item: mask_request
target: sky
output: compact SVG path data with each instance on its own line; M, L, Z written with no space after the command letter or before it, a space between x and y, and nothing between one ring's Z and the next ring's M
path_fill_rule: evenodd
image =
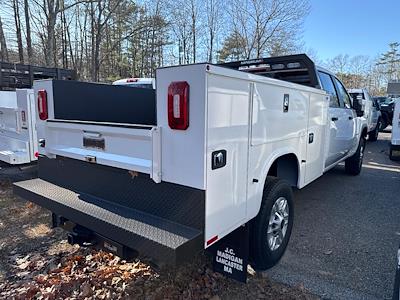
M373 58L386 51L390 42L396 41L400 42L400 0L311 0L311 11L305 22L303 36L306 49L311 48L317 55L319 59L326 60L340 54L349 54L350 56L361 55L367 55Z

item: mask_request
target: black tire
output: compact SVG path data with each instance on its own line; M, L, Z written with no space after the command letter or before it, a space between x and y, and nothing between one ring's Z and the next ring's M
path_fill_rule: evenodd
M293 205L293 196L291 187L284 181L275 177L267 177L267 178L264 188L263 196L260 210L256 218L252 220L251 224L250 245L250 251L251 263L256 270L265 270L272 267L278 263L285 251L292 231L294 210ZM273 250L271 249L269 245L267 233L271 215L272 209L276 201L281 198L285 198L287 201L288 210L287 227L281 243L279 247ZM284 226L277 226L282 228Z
M368 140L374 142L372 141L377 141L379 133L381 121L379 119L377 123L377 124L374 130L368 133Z
M345 172L351 175L359 175L361 171L364 154L365 147L366 143L366 141L365 137L361 137L359 143L357 150L354 154L345 161Z

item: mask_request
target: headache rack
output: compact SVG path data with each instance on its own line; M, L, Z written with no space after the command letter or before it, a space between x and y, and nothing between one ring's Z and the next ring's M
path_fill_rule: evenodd
M316 73L316 69L313 61L305 54L299 54L295 55L281 56L274 57L253 59L249 60L231 62L218 64L221 66L263 76L295 83L304 85L316 88L320 88L319 82Z
M26 88L32 88L33 82L34 80L47 79L51 78L53 79L72 80L76 80L76 74L74 70L63 69L59 68L52 68L29 65L21 64L17 64L5 62L0 62L0 90L10 90Z

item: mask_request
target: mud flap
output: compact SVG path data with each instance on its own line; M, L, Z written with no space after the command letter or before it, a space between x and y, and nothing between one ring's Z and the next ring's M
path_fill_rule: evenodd
M247 271L249 252L249 225L247 224L240 227L213 245L210 250L213 256L213 270L237 281L246 283L247 279Z

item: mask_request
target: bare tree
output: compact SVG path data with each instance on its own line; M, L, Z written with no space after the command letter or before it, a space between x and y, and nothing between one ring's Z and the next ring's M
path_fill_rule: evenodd
M16 31L18 50L19 58L19 62L24 63L24 59L23 46L21 28L20 15L19 8L19 4L18 0L13 0L13 4L14 18Z
M31 63L32 63L33 56L32 41L31 33L30 18L29 2L28 0L24 0L24 4L25 22L26 40L27 52L28 62Z
M222 2L217 0L207 0L206 5L207 42L207 61L212 62L214 58L215 46L217 36L219 32L221 25L222 20L223 22L223 15L222 13L224 10L222 6Z
M8 51L7 46L6 39L4 34L3 25L1 18L0 16L0 60L5 61L9 61Z
M278 44L281 49L284 45L283 40L286 44L291 39L296 38L306 15L308 14L310 7L308 0L252 0L246 1L236 0L232 0L232 4L230 8L230 18L232 22L233 30L240 34L245 42L245 52L242 56L247 59L254 57L259 57L273 51L274 44ZM287 36L285 40L281 39L283 35Z

